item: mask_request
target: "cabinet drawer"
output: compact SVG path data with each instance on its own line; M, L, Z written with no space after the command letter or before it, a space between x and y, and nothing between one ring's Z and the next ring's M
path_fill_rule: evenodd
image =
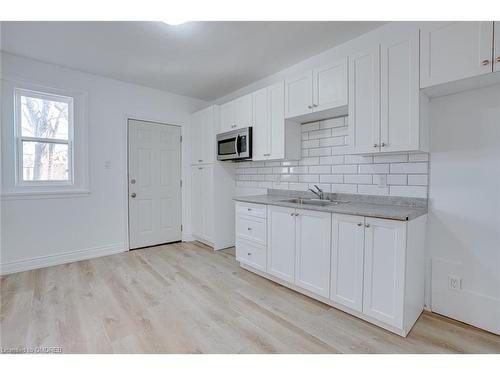
M258 217L266 219L266 205L262 205L243 202L237 202L236 207L236 212L237 216L242 215L246 215Z
M262 218L238 214L237 218L236 227L236 236L245 239L257 242L263 245L267 244L266 243L266 220Z
M237 237L236 240L236 258L239 262L243 263L260 270L266 271L266 262L267 260L266 247L250 241L245 240L241 238Z

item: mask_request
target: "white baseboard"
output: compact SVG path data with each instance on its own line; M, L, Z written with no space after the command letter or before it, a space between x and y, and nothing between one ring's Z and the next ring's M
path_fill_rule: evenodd
M118 243L97 247L84 249L45 256L4 263L0 263L0 275L4 275L51 266L104 256L124 252L128 250L124 243Z

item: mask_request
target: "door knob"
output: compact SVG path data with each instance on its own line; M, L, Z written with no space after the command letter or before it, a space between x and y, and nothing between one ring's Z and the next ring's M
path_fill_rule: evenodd
M484 66L486 66L491 62L488 60L483 60L481 64Z
M136 197L136 193L131 193L130 197L131 195L131 198L135 198Z

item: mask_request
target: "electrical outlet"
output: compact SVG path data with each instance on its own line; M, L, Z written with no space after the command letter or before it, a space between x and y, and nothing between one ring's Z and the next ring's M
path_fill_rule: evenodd
M448 282L448 288L451 290L457 290L457 291L461 289L461 278L457 276L453 275L449 275Z

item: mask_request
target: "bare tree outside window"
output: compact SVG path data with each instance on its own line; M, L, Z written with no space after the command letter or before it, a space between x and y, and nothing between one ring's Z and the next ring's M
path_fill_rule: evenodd
M70 141L70 133L72 122L72 98L58 97L53 95L36 93L23 92L18 97L18 112L20 119L20 133L22 152L22 181L68 181L70 177L71 158Z

